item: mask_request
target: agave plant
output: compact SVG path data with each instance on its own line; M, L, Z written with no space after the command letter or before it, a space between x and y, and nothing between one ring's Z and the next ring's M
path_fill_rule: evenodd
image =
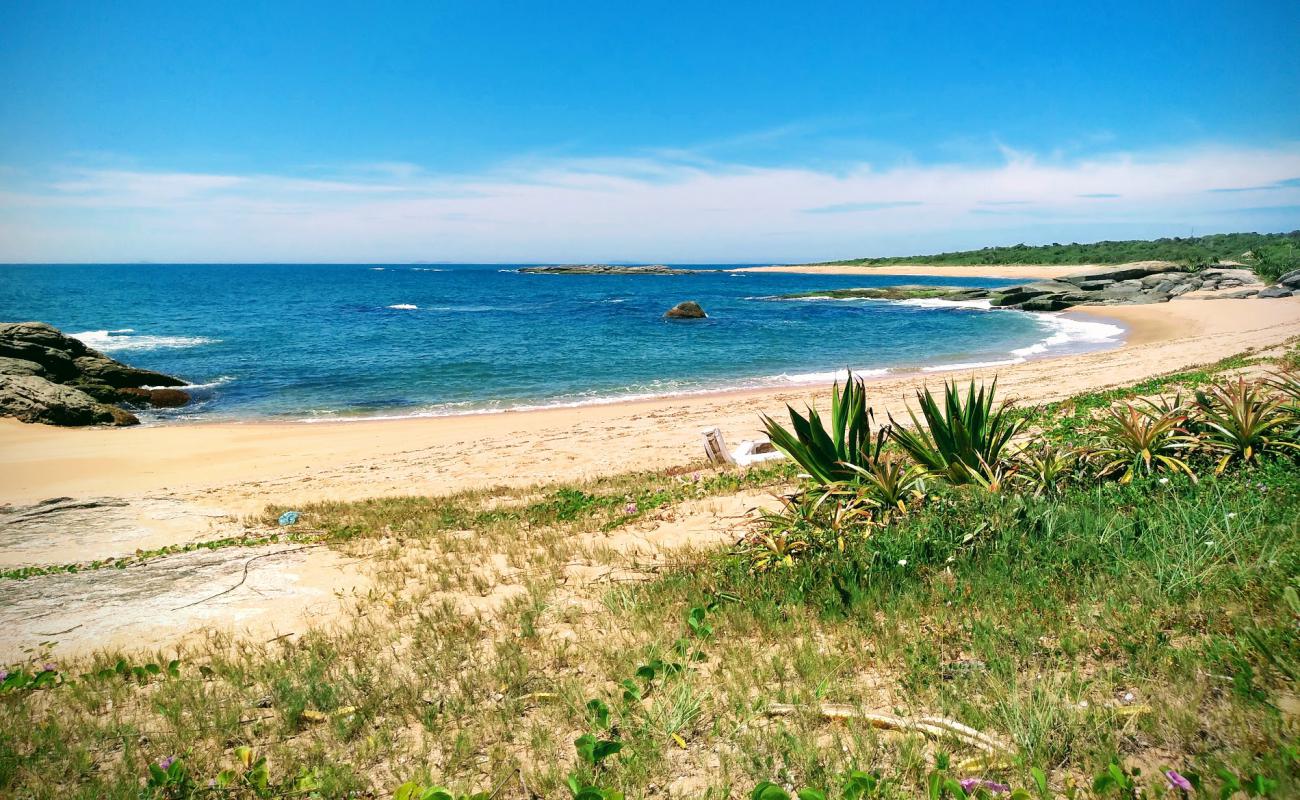
M1044 442L1034 447L1026 448L1017 453L1014 459L1016 470L1012 481L1037 496L1057 494L1074 473L1078 465L1078 451L1072 448Z
M1098 472L1102 477L1120 473L1120 483L1128 483L1138 474L1150 474L1162 469L1185 473L1195 482L1196 476L1182 455L1187 450L1196 446L1199 441L1185 429L1188 416L1179 398L1170 403L1145 400L1139 405L1126 404L1109 409L1109 416L1102 422L1101 445L1093 450L1091 456L1103 462Z
M953 484L977 483L999 488L1007 471L1004 454L1010 442L1024 426L1026 418L1015 418L1006 402L994 409L997 379L988 387L980 386L978 392L972 379L964 399L955 381L945 383L943 406L938 403L927 387L916 394L925 423L924 427L910 406L908 412L914 427L905 430L890 416L889 434L901 447L929 472Z
M1284 396L1265 393L1261 385L1239 377L1236 381L1211 387L1208 392L1198 392L1196 405L1205 445L1220 455L1215 474L1221 474L1234 459L1250 464L1263 454L1285 449L1296 450L1300 447L1290 436L1291 415L1286 409Z
M787 430L769 416L763 415L763 421L773 445L786 453L809 474L816 483L825 485L853 480L857 474L852 467L870 468L878 459L887 436L887 428L873 433L874 414L866 404L865 382L850 373L841 392L838 380L832 388L831 430L827 431L818 412L812 407L808 408L806 418L787 405L792 430Z

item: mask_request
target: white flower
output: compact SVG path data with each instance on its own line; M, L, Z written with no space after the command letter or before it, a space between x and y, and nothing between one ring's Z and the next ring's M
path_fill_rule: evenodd
M1225 515L1227 519L1232 519L1236 517L1237 516L1237 512L1229 512Z
M907 559L901 559L898 561L898 565L901 566L905 567L908 563Z
M1163 485L1168 484L1170 480L1166 477L1161 477L1158 482Z

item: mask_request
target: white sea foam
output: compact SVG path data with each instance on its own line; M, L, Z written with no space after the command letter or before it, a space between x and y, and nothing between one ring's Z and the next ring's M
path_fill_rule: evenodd
M412 304L404 304L395 304L387 306L387 308L397 310L417 310L419 306Z
M993 307L989 299L964 300L949 300L933 298L914 298L910 299L888 301L897 305L937 309L966 309L989 310Z
M1121 326L1108 323L1079 320L1053 314L1039 313L1033 315L1038 323L1051 334L1037 343L1011 351L1015 355L1021 357L1033 356L1077 345L1103 345L1117 342L1125 332Z
M189 392L198 392L209 391L231 383L236 379L232 376L221 376L210 382L195 384L189 384L178 387L153 387L151 386L143 387L148 389L155 388L177 388Z
M385 271L385 267L372 267L368 269L372 270L370 271Z
M1006 366L1018 364L1025 362L1026 358L1021 357L1012 359L989 361L965 362L924 366L920 370L927 373L945 371L964 370L1000 366Z
M134 329L117 329L90 331L68 334L90 347L105 352L140 351L164 349L189 348L213 343L219 340L204 337L134 335Z
M849 370L834 371L800 373L790 374L784 373L763 379L775 384L785 383L798 384L816 384L848 380ZM877 368L876 369L854 370L852 374L856 377L880 377L891 373L889 368Z
M412 267L411 270L413 271L436 272L446 272L446 269L438 268L416 267Z

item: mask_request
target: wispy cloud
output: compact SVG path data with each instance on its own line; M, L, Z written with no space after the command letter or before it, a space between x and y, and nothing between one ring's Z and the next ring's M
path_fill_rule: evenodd
M1215 193L1257 192L1300 187L1300 177L1296 177L1277 181L1264 185L1223 188L1213 188L1206 191Z
M922 201L906 200L898 200L896 201L872 201L841 203L813 208L803 209L804 213L845 213L874 211L898 208L912 207L924 205Z
M1114 237L1146 224L1163 232L1189 227L1290 225L1300 191L1300 142L1264 149L1217 147L1063 160L1008 150L997 164L904 164L883 169L864 163L826 171L803 167L758 167L664 154L594 159L523 158L477 174L435 174L415 164L376 163L307 170L296 174L218 174L127 169L66 168L42 175L0 168L0 261L155 261L380 260L513 261L578 260L711 261L801 260L938 249L1028 239L1025 230L1041 230L1050 242L1081 230ZM1265 206L1257 195L1211 192L1223 186L1273 186Z

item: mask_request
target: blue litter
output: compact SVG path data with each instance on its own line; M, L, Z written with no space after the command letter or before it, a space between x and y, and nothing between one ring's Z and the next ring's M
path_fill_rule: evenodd
M295 511L288 511L279 516L278 522L280 526L286 526L295 524L299 518L299 512Z

